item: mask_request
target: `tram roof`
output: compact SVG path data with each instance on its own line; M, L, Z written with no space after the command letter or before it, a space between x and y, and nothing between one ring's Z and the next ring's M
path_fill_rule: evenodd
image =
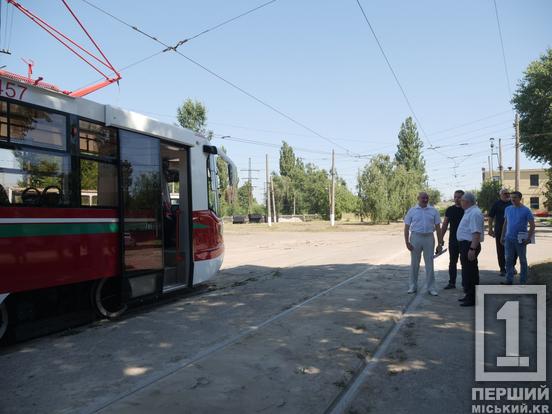
M5 88L8 81L16 86L16 96L10 99L17 101L75 115L110 126L140 133L191 146L207 144L208 140L204 137L188 129L162 122L142 114L106 104L102 104L83 98L70 97L62 93L16 81L2 76L1 78ZM23 88L28 88L22 93Z

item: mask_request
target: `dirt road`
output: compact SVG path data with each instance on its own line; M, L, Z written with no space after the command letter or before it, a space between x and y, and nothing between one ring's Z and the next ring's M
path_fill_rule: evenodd
M403 246L401 225L333 229L317 228L315 232L294 228L267 231L261 227L228 227L225 235L227 246L224 268L207 289L199 294L180 296L164 304L135 311L118 322L105 321L4 349L0 355L1 378L0 412L37 413L167 413L273 412L286 413L361 412L468 412L473 381L473 309L458 308L459 291L440 290L437 298L420 291L417 296L406 295L409 255ZM482 283L497 283L493 240L485 242L481 260ZM552 257L552 232L541 230L529 253L530 262ZM447 255L436 260L438 286L442 288L447 282Z

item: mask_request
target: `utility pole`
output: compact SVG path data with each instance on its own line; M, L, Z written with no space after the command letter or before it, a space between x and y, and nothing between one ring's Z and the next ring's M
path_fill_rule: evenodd
M490 181L492 181L492 177L493 173L491 163L491 158L492 157L488 156L488 164L490 177Z
M494 153L494 138L490 138L490 147L491 151L490 158L490 167L491 181L494 181L493 155Z
M359 214L360 222L363 222L362 207L362 193L360 177L361 177L360 170L360 168L357 172L358 191L359 207Z
M331 170L332 178L331 186L330 207L330 225L333 226L335 225L335 153L333 149L332 152L332 166Z
M519 115L520 114L516 113L515 118L515 191L519 191L520 179L520 142L519 119Z
M270 178L270 182L272 197L272 203L273 211L274 223L277 223L278 221L276 210L275 196L274 189L273 180L271 175Z
M502 149L501 138L499 138L499 168L500 178L500 182L501 188L503 185L503 179L504 181L503 172L503 164Z
M272 223L271 222L271 195L269 179L269 169L268 158L268 154L266 154L266 179L265 183L266 193L267 218L267 222L269 227L271 227Z

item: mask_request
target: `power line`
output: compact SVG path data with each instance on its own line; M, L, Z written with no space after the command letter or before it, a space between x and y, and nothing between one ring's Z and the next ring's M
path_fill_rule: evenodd
M177 48L188 41L195 39L207 33L215 30L242 17L252 13L277 1L278 0L271 0L253 8L213 26L201 31L190 37L179 41L173 46L169 46L159 41L158 38L147 33L136 26L130 24L87 0L81 0L90 6L114 19L120 23L153 40L164 45L167 49L163 51L171 50L176 51Z
M506 111L498 112L498 113L481 118L458 125L457 126L433 132L427 135L432 136L433 136L441 133L450 131L456 129L460 129L460 128L492 118L508 113L511 113L511 109Z
M369 27L375 40L386 62L388 67L392 74L411 112L419 126L427 142L428 142L431 147L432 145L431 141L428 138L426 133L413 108L406 94L405 90L399 80L384 50L369 20L359 0L356 1L363 15L365 20Z
M345 151L348 153L353 154L349 149L329 138L323 135L270 104L250 92L249 92L198 62L180 52L177 48L179 46L172 47L163 42L156 37L149 34L138 28L111 14L96 6L94 6L114 19L124 25L131 28L139 33L164 46L165 48L162 52L173 51L190 62L199 67L213 76L247 96L264 106L279 114L281 116L285 118L320 138ZM92 4L87 0L81 0L88 4ZM274 1L272 1L264 4L267 5Z
M511 97L512 95L509 75L507 67L505 52L503 39L501 27L498 10L496 2L496 0L493 0L498 30L500 41L504 67L509 95Z
M191 37L178 42L176 47L180 46L180 45L196 38L207 33L215 30L227 24L247 15L256 11L268 5L277 1L278 0L271 0L247 11L241 14L229 19L210 28L206 29Z

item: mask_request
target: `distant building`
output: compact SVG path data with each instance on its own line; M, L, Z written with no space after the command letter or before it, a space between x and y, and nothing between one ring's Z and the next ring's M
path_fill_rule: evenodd
M546 198L544 194L546 190L546 184L548 180L548 177L545 169L522 169L520 172L520 179L519 190L523 195L523 203L527 206L534 210L546 210L545 204ZM503 180L502 187L514 190L515 186L515 171L512 169L506 169L503 173ZM493 179L500 182L500 175L498 170L493 172ZM483 179L486 181L490 179L489 171L483 170Z

